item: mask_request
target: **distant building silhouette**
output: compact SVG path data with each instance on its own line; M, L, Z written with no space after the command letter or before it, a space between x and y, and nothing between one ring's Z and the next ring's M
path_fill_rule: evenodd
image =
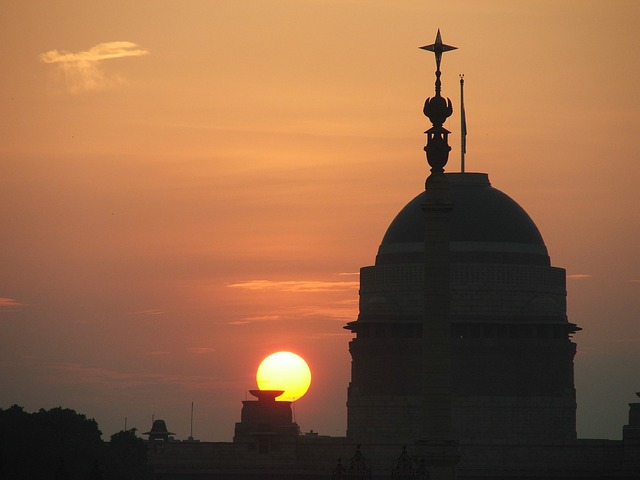
M249 449L255 448L261 453L267 453L270 449L270 445L274 442L279 442L283 439L294 439L300 435L300 430L297 424L292 419L291 401L276 401L277 397L283 394L284 390L249 390L258 400L246 400L242 402L241 421L235 427L234 443L246 443Z
M163 420L154 420L150 431L144 433L144 435L149 435L149 442L153 445L155 449L163 448L165 443L168 442L171 435L175 435L176 434L167 430L167 426Z

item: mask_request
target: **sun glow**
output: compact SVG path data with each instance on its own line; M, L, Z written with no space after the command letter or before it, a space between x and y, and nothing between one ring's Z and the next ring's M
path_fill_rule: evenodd
M302 397L307 391L311 382L311 373L309 367L303 358L291 352L281 351L272 354L266 357L260 364L256 373L256 379L259 390L284 390L283 394L277 398L277 400L286 401L295 401Z

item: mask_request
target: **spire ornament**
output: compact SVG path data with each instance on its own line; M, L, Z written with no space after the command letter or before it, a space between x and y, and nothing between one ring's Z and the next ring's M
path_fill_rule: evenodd
M450 99L441 97L441 73L440 69L442 56L443 53L458 48L453 46L447 45L442 42L440 31L438 29L435 41L433 44L421 47L421 49L433 52L435 53L436 67L435 96L427 98L423 110L424 114L428 117L433 125L430 129L425 132L427 135L427 144L424 148L432 174L444 173L444 167L448 160L448 155L451 148L448 144L448 135L450 132L443 127L444 122L453 112L452 104Z
M438 29L436 37L434 44L429 45L420 47L418 48L425 50L434 52L436 61L436 96L440 96L440 86L441 88L440 76L441 74L440 69L442 54L447 51L455 50L457 47L452 46L444 44L441 37L440 30Z

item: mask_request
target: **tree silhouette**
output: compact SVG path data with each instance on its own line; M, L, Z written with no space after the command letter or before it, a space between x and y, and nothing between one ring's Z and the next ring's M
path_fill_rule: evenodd
M0 480L39 480L44 479L67 480L114 480L127 479L144 480L152 478L152 470L146 464L146 446L143 440L137 437L134 429L117 433L111 437L112 442L108 444L102 441L101 433L95 420L91 419L70 409L59 407L48 410L42 409L34 413L25 412L22 407L15 405L7 409L0 409Z
M36 413L28 413L20 406L15 405L5 410L0 409L0 477L8 479L40 479L44 478L81 479L85 478L96 459L100 457L103 444L100 431L96 422L72 410L59 407L48 410L42 409Z
M111 436L111 440L109 445L109 449L113 463L114 472L121 478L140 479L140 480L152 478L152 473L150 469L147 465L147 446L142 438L137 437L135 428L127 430L121 431Z

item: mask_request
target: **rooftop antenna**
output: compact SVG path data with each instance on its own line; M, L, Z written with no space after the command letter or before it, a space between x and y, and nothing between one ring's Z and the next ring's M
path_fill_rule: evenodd
M194 403L192 400L191 405L191 410L190 429L190 433L189 440L193 440L193 415L194 407Z
M127 429L127 418L125 415L124 422L124 430L126 433Z
M465 173L465 165L466 143L467 128L466 125L466 118L464 104L464 74L460 74L460 87L461 109L461 173Z

